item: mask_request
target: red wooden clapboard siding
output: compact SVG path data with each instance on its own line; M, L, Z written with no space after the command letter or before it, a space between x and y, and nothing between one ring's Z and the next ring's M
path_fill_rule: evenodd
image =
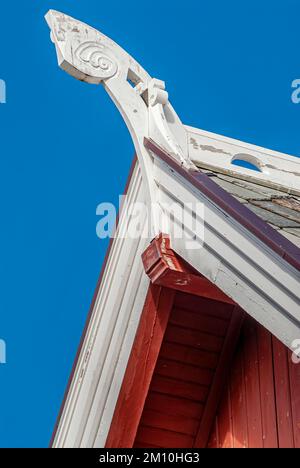
M159 352L173 305L174 296L174 292L158 286L150 285L138 329L136 338L134 343L121 390L106 443L106 448L131 448L136 434L136 429L139 423L145 399L148 393L149 387Z
M186 447L206 447L222 391L242 324L244 313L237 305L214 285L194 270L171 249L169 237L161 233L148 247L142 256L145 271L150 279L151 283L141 317L135 340L133 345L106 443L106 448L117 448L137 446Z
M293 447L300 448L300 366L292 363L290 351L280 342L261 326L248 317L244 324L239 344L215 422L208 446L215 448L286 448Z
M151 283L126 371L107 441L106 447L144 447L177 448L220 447L224 448L261 447L300 447L300 365L292 364L290 352L266 330L248 316L241 331L245 314L236 304L186 264L172 251L168 237L160 234L150 245L143 255L144 266ZM186 284L192 285L189 292Z
M226 337L230 327L234 306L195 296L177 292L152 379L137 432L134 447L193 447L196 442L199 428L207 406Z

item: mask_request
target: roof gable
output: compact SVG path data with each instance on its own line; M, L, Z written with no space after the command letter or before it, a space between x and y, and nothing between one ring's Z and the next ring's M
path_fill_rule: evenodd
M188 216L192 219L199 217L195 207L201 203L203 208L204 235L201 239L196 230L174 214L167 233L160 225L151 224L152 239L162 231L169 235L173 251L201 275L200 282L194 278L193 284L201 284L203 276L289 347L300 334L300 299L299 295L300 249L286 237L292 235L296 238L300 172L298 159L272 152L184 126L170 103L164 82L151 77L126 51L95 29L56 11L50 11L47 17L60 66L75 78L91 83L102 83L122 114L132 137L138 159L128 191L132 204L141 202L148 207L158 202L167 218L172 202L189 206ZM133 211L128 218L125 208L120 214L120 221L93 305L56 436L54 446L103 446L105 441L138 325L149 281L143 269L141 256L151 239L122 237L122 223L133 224ZM182 224L194 241L195 249L187 249L186 240L173 235L175 225ZM221 178L219 173L269 188L270 199L263 190ZM243 158L260 170L255 171L232 165L233 158ZM210 176L201 171L197 165L213 171ZM274 224L265 222L262 214L271 216ZM179 283L185 278L183 270Z
M292 195L300 196L300 158L271 150L199 129L185 126L187 132L189 155L191 159L197 167L205 168L237 178L245 179L263 186L286 192ZM237 160L242 160L256 166L257 172L246 167L237 166L233 163Z

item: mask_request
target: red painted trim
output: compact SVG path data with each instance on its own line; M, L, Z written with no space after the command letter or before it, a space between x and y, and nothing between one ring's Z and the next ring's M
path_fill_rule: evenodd
M236 304L218 288L208 280L193 269L176 254L170 247L170 240L168 235L161 234L153 240L150 245L143 254L142 258L145 270L153 285L154 284L166 287L198 296L204 297L231 304Z
M217 410L224 390L233 356L238 341L245 314L243 310L237 305L233 310L231 319L218 364L205 407L201 422L195 439L194 448L206 448L213 425Z
M192 296L204 297L232 305L233 310L222 348L218 364L196 438L196 447L205 447L207 443L225 382L244 316L243 311L206 279L197 273L177 255L170 249L170 241L168 236L162 234L153 240L142 256L145 270L151 280L151 284L147 297L119 396L106 444L106 448L131 448L134 443L143 412L144 406L149 390L162 343L167 327L174 299L175 291L181 291Z
M231 195L219 186L204 173L200 171L190 171L181 166L177 161L164 150L151 140L144 138L144 146L151 151L158 157L166 163L218 206L230 216L237 221L280 256L298 270L300 270L300 249L283 236L245 206L240 203Z
M52 447L62 415L67 398L71 385L75 372L79 358L86 335L93 311L106 266L110 253L114 239L111 237L101 269L100 273L90 307L78 348L76 354L75 358L68 381L61 406L56 421L49 445L49 447ZM124 192L126 196L132 177L137 161L136 154L133 159L129 173ZM116 220L116 227L118 226L119 220L119 213Z
M154 285L150 285L134 344L131 353L111 425L109 434L106 443L106 448L131 448L133 445L145 402L148 392L161 346L168 322L174 299L174 291Z

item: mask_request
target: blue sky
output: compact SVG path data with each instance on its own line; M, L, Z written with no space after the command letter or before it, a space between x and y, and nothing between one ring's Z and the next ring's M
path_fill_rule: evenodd
M0 168L1 215L0 246L0 336L7 343L7 365L0 365L0 447L43 447L48 445L97 280L107 245L96 237L96 206L103 201L116 202L124 187L133 155L133 146L122 119L102 88L78 82L59 70L56 63L56 57L43 16L49 8L61 10L98 28L123 46L155 77L166 81L171 101L184 123L280 151L300 156L300 106L291 102L291 82L300 77L299 40L299 2L290 0L213 1L201 0L139 2L84 0L40 0L23 2L2 2L0 36L0 77L7 83L7 104L0 104L0 133L1 137Z

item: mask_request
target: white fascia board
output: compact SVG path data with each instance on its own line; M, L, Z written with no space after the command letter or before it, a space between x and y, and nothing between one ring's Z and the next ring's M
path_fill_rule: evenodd
M169 204L175 202L195 207L200 203L204 203L204 240L197 237L198 248L191 249L187 248L186 239L176 238L172 224L169 232L173 250L236 302L249 314L283 342L286 346L291 347L293 340L300 338L300 272L293 267L250 232L222 210L179 174L176 173L164 162L156 158L154 176L159 192L158 198L163 208ZM176 223L176 213L173 224ZM195 211L192 216L197 216Z
M149 243L149 239L139 239L119 238L117 234L111 248L100 286L71 384L53 444L53 448L82 447L104 447L108 433L136 332L149 284L149 280L144 271L142 263L141 254ZM145 203L145 186L142 182L140 167L136 164L127 193L127 204L138 202ZM118 232L124 224L125 210L121 210Z
M244 178L254 182L276 188L291 194L300 195L300 158L264 148L237 140L188 126L185 126L188 137L188 142L189 156L195 165L227 174L237 177ZM260 172L231 164L234 159L241 159L251 163L255 166L260 169Z

